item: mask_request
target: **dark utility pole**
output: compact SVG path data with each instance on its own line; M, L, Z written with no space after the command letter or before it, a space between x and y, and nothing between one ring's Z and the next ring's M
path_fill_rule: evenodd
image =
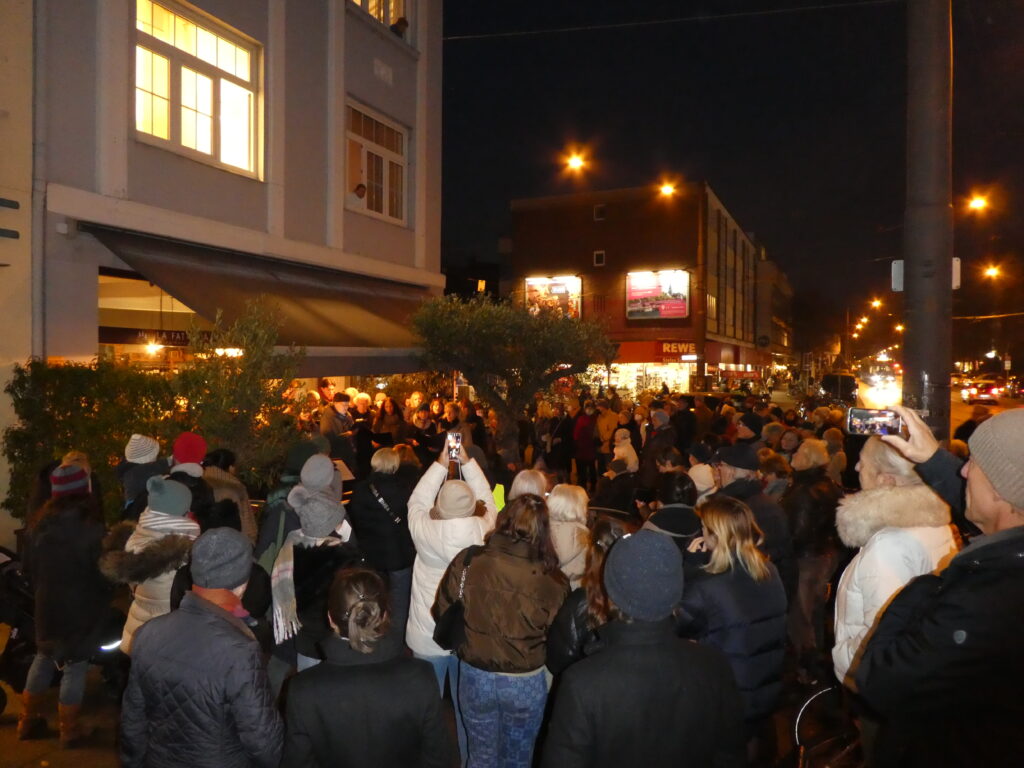
M952 37L950 0L908 0L908 60L906 205L904 235L906 306L907 319L904 346L903 403L922 412L926 421L941 440L949 436L951 375L953 214L951 200L952 139Z

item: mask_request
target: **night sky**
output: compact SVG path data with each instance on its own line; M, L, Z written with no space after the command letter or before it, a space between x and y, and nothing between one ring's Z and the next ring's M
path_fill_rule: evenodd
M594 162L585 184L597 189L654 184L662 175L708 181L745 230L752 232L785 269L800 294L855 301L888 289L889 261L901 254L905 169L905 5L899 0L785 14L742 16L743 12L833 4L839 0L779 0L524 2L447 1L445 5L443 251L450 262L471 254L493 258L498 238L509 235L508 204L511 199L572 191L579 186L560 175L559 158L570 143L586 145ZM1008 252L1020 247L1021 226L1009 203L1024 204L1024 4L1015 0L955 0L955 195L989 187L996 207L983 225L966 221L958 235L959 255L996 247ZM459 36L638 22L661 19L657 24L537 35L463 39ZM721 18L673 23L667 20L700 15Z

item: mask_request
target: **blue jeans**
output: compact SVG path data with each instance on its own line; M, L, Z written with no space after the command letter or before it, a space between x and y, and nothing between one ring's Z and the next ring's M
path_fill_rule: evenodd
M89 664L87 660L75 662L67 663L62 667L63 675L60 683L59 702L66 706L80 705L84 697L87 673ZM54 674L58 666L53 659L41 653L36 653L27 675L25 686L25 690L30 693L40 695L46 692L52 682Z
M469 768L530 768L536 739L542 723L547 695L547 686L543 668L530 676L509 675L481 670L462 662L460 673L460 698L469 746Z
M448 677L457 729L457 734L462 766L466 766L467 748L467 739L461 711L459 697L460 675L460 663L458 657L453 654L442 656L424 656L414 653L415 657L429 662L433 668L439 687L440 694L443 698L444 692L445 678Z

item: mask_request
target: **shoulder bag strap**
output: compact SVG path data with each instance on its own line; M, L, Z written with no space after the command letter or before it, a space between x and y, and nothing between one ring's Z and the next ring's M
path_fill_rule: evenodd
M391 510L390 506L379 492L375 485L371 482L368 487L381 507L389 514L394 523L400 525L402 522L401 518Z

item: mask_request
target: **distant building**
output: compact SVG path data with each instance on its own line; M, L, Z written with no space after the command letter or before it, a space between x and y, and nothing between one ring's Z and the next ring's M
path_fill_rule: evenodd
M773 365L783 367L794 364L793 347L793 321L792 316L793 290L784 272L762 252L756 270L757 288L756 303L757 345L771 353Z
M762 378L772 363L771 343L758 346L757 290L758 270L763 254L706 183L679 185L668 195L656 188L622 189L516 201L511 204L513 222L512 293L528 303L556 306L571 315L605 319L611 338L620 344L612 375L612 382L632 390L662 386L687 391L715 383ZM790 342L779 336L779 352ZM788 322L788 313L780 309L779 319Z
M0 335L0 373L32 356L59 361L88 361L100 353L149 364L174 364L193 316L208 323L220 309L228 322L243 310L246 300L263 293L278 305L283 321L279 341L307 347L304 376L395 373L417 368L407 316L425 298L443 292L440 252L442 4L412 0L193 0L0 0L4 155L0 168L0 303L4 308L4 333ZM1 403L0 430L10 417L7 403ZM0 470L0 497L5 493L6 473Z

